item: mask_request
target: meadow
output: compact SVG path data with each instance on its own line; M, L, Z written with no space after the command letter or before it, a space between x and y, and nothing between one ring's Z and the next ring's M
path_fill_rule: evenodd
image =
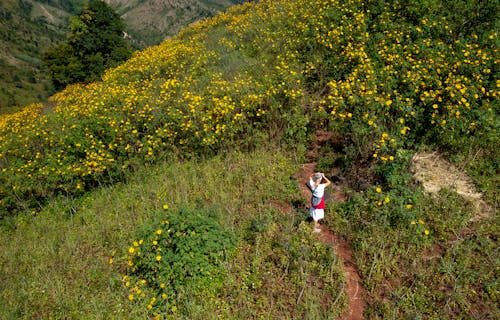
M496 2L478 8L469 0L460 9L443 1L294 1L248 2L186 28L174 38L137 53L120 67L108 70L100 82L71 86L51 97L49 104L31 104L19 112L0 116L0 212L2 236L0 311L2 318L141 318L250 318L331 319L339 316L346 306L342 270L335 252L313 238L293 174L305 160L311 137L317 129L333 131L339 139L322 146L317 167L335 178L348 196L345 202L329 204L326 221L330 229L349 238L367 295L367 319L393 319L496 318L499 313L497 192L498 188L498 158L498 22L489 13ZM413 153L420 150L436 150L469 174L492 208L485 219L474 220L474 205L449 189L430 196L412 178L409 167ZM459 11L472 10L475 14L470 22Z

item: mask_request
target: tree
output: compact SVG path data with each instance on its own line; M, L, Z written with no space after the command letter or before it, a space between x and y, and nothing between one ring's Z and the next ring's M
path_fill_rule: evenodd
M70 22L68 35L65 42L47 51L43 59L49 70L55 88L59 90L72 83L94 81L99 80L105 69L113 67L128 59L131 55L130 47L123 36L125 24L116 12L104 2L100 0L92 0L84 8L79 15L73 17Z

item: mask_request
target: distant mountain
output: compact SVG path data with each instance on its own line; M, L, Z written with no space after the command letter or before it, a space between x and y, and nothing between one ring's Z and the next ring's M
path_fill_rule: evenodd
M104 0L122 16L127 25L127 31L132 38L135 46L141 48L159 43L166 38L175 34L183 27L191 23L204 18L210 17L227 8L233 5L242 3L247 1L239 0L203 0L199 1L187 0Z
M0 5L0 113L9 112L20 106L39 101L43 101L53 93L53 88L41 59L42 55L48 48L56 45L65 39L69 19L80 12L87 0L1 0ZM241 0L204 0L198 1L188 0L104 0L121 15L127 25L126 31L132 44L135 49L141 49L159 43L165 39L176 34L181 28L200 19L211 16L233 5L245 2Z

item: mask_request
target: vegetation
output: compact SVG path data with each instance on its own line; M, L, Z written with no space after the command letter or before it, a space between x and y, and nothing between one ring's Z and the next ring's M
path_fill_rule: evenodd
M337 175L348 195L347 201L328 205L327 226L350 239L368 297L366 314L369 319L432 318L493 318L498 316L497 243L499 223L494 212L482 220L475 219L475 206L448 189L433 197L412 181L408 166L415 150L434 148L469 172L493 208L497 206L498 128L498 19L491 19L496 3L465 1L462 8L476 8L472 23L456 13L456 8L444 1L292 1L249 2L183 30L177 37L135 54L126 63L106 71L101 82L70 86L51 98L50 105L30 105L20 112L0 117L0 205L6 248L2 254L2 300L8 301L4 315L31 318L36 314L59 318L87 315L135 318L147 315L160 318L335 318L345 309L341 270L333 249L315 241L300 209L297 184L289 178L305 155L309 137L318 128L335 132L338 140L326 143L320 151L319 170ZM164 236L162 250L167 254L171 248L164 221L175 222L176 232L185 235L199 227L194 220L206 221L214 233L235 234L235 243L215 243L216 258L206 266L213 271L213 286L205 286L207 277L172 277L155 268L158 254L130 255L151 250L155 236ZM67 258L67 268L53 275L60 283L44 285L50 296L27 297L26 293L43 283L42 266L52 266L63 257ZM77 245L69 239L66 255L59 255L61 232L71 226L85 242ZM193 252L201 264L207 263L202 245ZM45 242L38 240L39 234L53 224ZM35 264L31 263L33 251L40 250ZM194 216L191 226L181 215ZM23 281L25 268L33 278ZM93 279L95 287L89 288L87 279ZM209 299L198 298L209 292Z
M166 310L177 311L177 305L182 306L189 305L191 299L207 299L213 291L222 289L225 276L221 267L224 261L226 250L231 250L233 246L232 234L221 229L221 210L214 208L205 209L201 206L197 208L182 208L177 211L166 211L169 205L164 205L163 211L154 216L154 221L146 224L128 250L128 268L127 273L123 278L126 287L130 288L129 300L140 299L149 301L147 309L159 314ZM143 291L144 286L148 289L152 288L152 297L146 297ZM189 291L189 296L184 295Z
M69 28L67 41L47 51L43 58L48 67L53 84L58 91L70 84L99 80L105 69L113 67L130 58L131 54L128 44L124 38L124 31L125 25L117 13L103 1L97 0L91 0L84 8L79 15L72 18Z
M31 1L23 1L5 0L0 3L0 45L0 113L12 112L20 109L19 107L30 103L46 100L53 89L50 80L46 75L46 70L41 59L44 50L62 40L64 36L64 31L40 16L31 14L37 10L37 5ZM61 20L67 18L68 14L64 15L60 13Z
M2 227L2 240L6 241L1 254L1 295L0 314L7 319L57 318L142 319L167 306L160 294L151 311L147 308L161 287L161 281L143 285L129 266L130 248L142 240L143 251L153 246L153 235L147 230L162 230L161 236L165 237L168 230L162 222L167 215L176 220L168 220L171 230L181 231L188 224L176 224L185 218L173 216L179 211L187 213L187 217L209 214L202 219L206 221L222 212L221 221L213 220L211 224L219 232L236 236L235 247L228 246L224 258L219 260L222 273L214 273L213 277L224 277L224 281L208 288L200 298L197 286L176 287L178 296L167 290L170 309L162 311L174 318L204 319L209 318L247 318L264 316L269 318L308 315L321 319L340 312L346 299L342 291L342 271L332 249L315 241L300 211L285 213L277 206L268 206L271 202L284 205L299 200L295 196L295 187L289 180L290 173L297 167L284 152L259 150L251 154L239 153L225 154L211 158L169 163L142 169L123 184L118 184L89 193L79 200L58 199L35 214L20 215L12 228ZM196 209L199 203L205 206L207 202L218 204L219 208L211 207ZM186 219L186 223L197 224L195 220ZM165 248L161 261L167 261ZM184 240L198 241L192 236ZM193 254L202 254L202 247ZM225 240L206 235L217 241ZM175 283L187 282L178 278ZM144 261L156 261L156 257ZM266 180L265 184L255 183Z
M18 111L21 107L33 102L46 102L48 97L55 92L46 65L42 62L43 55L48 49L56 47L65 41L71 17L78 14L88 1L84 0L3 0L0 4L0 67L0 114ZM193 22L213 15L236 3L242 3L238 0L192 1L176 1L173 7L168 0L158 2L144 1L111 1L106 2L124 18L127 38L132 44L134 50L157 44L163 40L174 35L182 28ZM158 6L163 6L163 10L158 10Z

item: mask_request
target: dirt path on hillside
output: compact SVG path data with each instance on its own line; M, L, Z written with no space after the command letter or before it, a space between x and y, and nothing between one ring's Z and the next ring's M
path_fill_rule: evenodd
M411 170L415 179L420 182L426 191L430 193L435 193L444 188L452 189L465 199L474 204L475 213L470 221L475 221L488 218L495 209L485 202L481 193L477 192L471 179L465 174L463 169L458 168L447 161L434 151L430 153L416 153L412 159ZM366 305L365 300L366 296L356 264L352 256L352 251L348 242L345 237L332 231L326 226L322 224L318 238L327 245L333 247L342 263L346 275L345 284L345 290L348 300L347 310L340 316L339 320L366 320L363 315ZM303 164L299 172L295 174L303 198L309 203L311 192L306 184L310 175L316 171L317 162L317 155L322 144L333 139L332 133L321 131L317 133L313 143L308 151L308 163ZM326 195L328 201L344 201L346 196L335 184ZM428 254L439 255L440 250L439 246L434 246Z
M345 291L348 298L348 304L346 312L340 316L340 320L365 320L363 314L365 307L365 291L361 283L361 279L359 273L352 255L352 251L348 242L342 235L334 233L322 224L321 231L318 236L321 241L334 248L343 265L344 271L346 275L345 284ZM311 192L306 184L310 175L316 170L316 154L322 142L332 139L331 133L325 132L318 132L314 143L308 154L309 162L303 165L297 175L300 190L303 197L308 203L311 196ZM346 198L342 191L334 185L329 191L332 201L342 201Z

